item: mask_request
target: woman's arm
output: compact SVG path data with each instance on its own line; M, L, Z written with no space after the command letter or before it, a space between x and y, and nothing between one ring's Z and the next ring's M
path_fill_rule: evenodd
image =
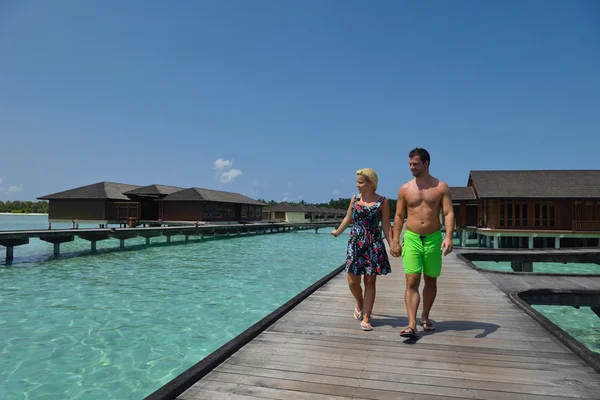
M354 203L355 197L356 196L353 196L350 202L350 204L347 210L347 214L338 228L331 232L331 234L335 237L339 236L340 234L344 232L347 227L349 226L352 221L352 208Z

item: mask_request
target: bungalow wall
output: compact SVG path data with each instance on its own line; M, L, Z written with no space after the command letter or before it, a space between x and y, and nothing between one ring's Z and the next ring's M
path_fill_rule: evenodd
M49 202L49 220L71 220L76 219L82 221L106 221L105 213L107 201L105 200L69 199L51 199Z
M496 229L557 230L600 230L600 200L543 199L483 199L484 219L485 223L489 228Z
M204 207L203 202L189 201L166 201L161 203L161 219L164 221L203 221Z
M457 228L474 227L478 225L478 221L479 207L477 203L472 201L461 200L457 202L454 202L453 207L455 219L455 227Z
M163 201L160 207L163 221L260 221L262 218L262 207L252 205L214 202L194 201Z
M303 212L287 212L285 213L286 217L286 222L295 223L303 223L308 221L310 220L306 219L307 213Z

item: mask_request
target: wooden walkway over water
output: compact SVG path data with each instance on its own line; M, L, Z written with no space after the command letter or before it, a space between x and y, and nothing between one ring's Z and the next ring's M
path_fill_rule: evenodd
M442 275L439 282L438 295L431 317L437 327L436 332L423 334L417 341L401 338L398 333L407 323L403 298L405 279L399 259L392 258L393 274L379 278L373 323L374 331L364 333L352 315L354 305L347 286L345 273L341 273L178 397L182 400L209 399L213 400L290 399L300 400L345 399L439 399L458 398L481 399L600 399L600 375L509 300L507 296L481 273L471 268L452 254L444 259Z

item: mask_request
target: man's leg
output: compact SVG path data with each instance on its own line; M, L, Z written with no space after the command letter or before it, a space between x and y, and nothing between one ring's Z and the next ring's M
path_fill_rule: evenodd
M404 235L403 249L402 254L402 261L406 278L405 301L408 317L408 327L399 332L401 336L412 336L418 333L416 326L417 325L416 316L420 301L419 288L423 266L423 246L419 235L407 230Z
M430 235L425 239L424 248L424 265L423 267L425 286L423 290L423 309L421 319L421 324L426 332L436 329L429 319L430 312L435 300L437 293L437 278L441 275L442 261L442 252L441 247L443 240L440 230Z
M347 277L350 290L356 301L355 312L355 318L361 314L363 310L363 297L361 283L361 275L354 275L348 272Z
M416 318L418 309L420 302L419 288L421 276L420 274L407 274L406 277L405 302L407 311L408 319L408 326L414 329L415 333L417 332L417 323Z
M430 277L424 274L424 281L425 283L423 291L423 307L421 319L421 323L426 331L434 329L434 326L430 323L429 318L429 314L435 300L437 292L437 278Z

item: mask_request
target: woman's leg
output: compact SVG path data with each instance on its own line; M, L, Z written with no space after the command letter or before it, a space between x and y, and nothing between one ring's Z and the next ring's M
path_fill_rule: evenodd
M348 272L347 277L350 290L356 301L356 308L360 313L363 309L363 296L361 284L361 275L354 275Z
M365 287L364 298L364 306L363 321L366 323L370 323L370 319L374 304L376 292L376 275L365 275L364 278Z

